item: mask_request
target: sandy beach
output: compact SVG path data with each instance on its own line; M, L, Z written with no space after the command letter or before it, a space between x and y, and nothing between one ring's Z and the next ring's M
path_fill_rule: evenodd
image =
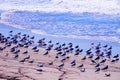
M5 37L3 37L4 34L2 33L0 37L0 80L119 80L120 76L120 65L119 56L115 57L112 57L112 56L116 56L117 54L112 55L111 57L110 59L106 57L101 56L100 54L102 53L102 49L106 49L102 47L105 45L99 45L99 43L93 44L90 46L90 50L94 55L91 59L90 57L91 52L87 55L85 55L86 50L83 52L81 48L77 47L73 47L71 43L68 44L68 43L63 44L59 43L52 43L52 41L47 42L42 38L39 39L42 40L42 44L41 44L34 45L34 43L28 44L33 41L35 40L30 38L33 36L29 36L28 38L28 34L25 35L21 33L19 38L18 35L19 32L13 34L14 30L13 32L9 32L5 34L12 34L12 36L8 36L11 38ZM96 50L100 50L99 55L95 55L97 54L97 51L95 54L96 48L97 45L98 49ZM107 48L107 51L110 46L105 48ZM78 51L78 55L77 53L77 49L79 49ZM46 44L43 45L43 42L44 43ZM17 35L16 37L14 36ZM20 40L23 39L22 41ZM99 62L99 66L98 64Z

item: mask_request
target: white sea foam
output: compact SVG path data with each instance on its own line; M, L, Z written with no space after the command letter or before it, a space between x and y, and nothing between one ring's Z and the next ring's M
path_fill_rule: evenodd
M118 0L33 0L35 1L31 0L0 0L0 9L3 10L12 10L10 9L14 10L12 9L17 10L21 10L36 11L54 12L68 12L76 13L89 12L96 13L115 14L120 14L120 1Z

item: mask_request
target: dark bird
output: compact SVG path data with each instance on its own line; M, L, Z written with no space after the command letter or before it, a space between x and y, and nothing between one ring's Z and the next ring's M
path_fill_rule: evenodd
M85 56L80 60L86 60L86 56Z
M79 70L82 72L85 72L85 68L83 68Z
M79 48L79 45L78 45L76 46L75 47L75 48Z
M106 61L106 59L102 59L104 60L100 61L100 63L105 63Z
M91 43L91 45L94 45L94 43Z
M79 52L75 52L74 56L75 55L79 55Z
M14 57L15 59L19 57L19 55L17 53Z
M33 39L34 39L34 35L33 37L30 38Z
M56 45L59 45L59 42L57 42Z
M108 46L107 44L102 47L106 48L108 47Z
M86 55L89 55L93 52L90 51L86 51Z
M51 40L49 41L48 42L48 43L52 43L52 40Z
M43 64L39 64L38 67L43 67L45 65Z
M64 65L64 63L63 63L58 66L58 67L62 68Z
M24 53L23 51L23 54L27 54L28 52L29 51L25 51Z
M112 46L111 46L107 49L110 50L112 49Z
M119 58L114 59L116 60L117 63L119 60Z
M31 49L37 49L37 46L36 46Z
M43 69L35 69L38 70L36 71L43 72Z
M100 56L98 56L94 59L97 60L101 59L100 58Z
M109 73L105 73L106 78L107 77L110 77L112 75Z
M59 58L57 54L55 57L57 60Z
M53 61L52 61L48 63L50 64L48 65L53 65Z
M85 65L82 64L77 67L80 68L81 68Z
M14 32L12 31L12 30L8 32L10 33Z
M25 59L23 59L18 62L25 62Z
M74 60L70 63L72 64L76 63L76 60Z
M35 52L39 52L39 49L35 50L33 51Z
M63 43L62 46L65 46L67 44Z
M100 65L98 62L95 66L95 67L99 67Z
M118 58L119 56L119 54L115 54L117 55L113 56L113 58Z
M69 56L64 57L67 59L68 59L71 57Z
M116 60L112 59L114 60L111 60L112 63L116 62Z
M94 55L92 54L91 54L87 57L90 59L92 59Z
M30 55L28 55L28 56L23 59L30 59Z
M91 60L92 63L95 64L96 64L96 61L95 60Z
M48 55L50 53L48 51L43 54L44 55Z
M18 35L21 35L21 32L19 32Z
M34 60L29 60L31 61L27 61L30 63L34 63Z
M107 70L108 69L108 65L107 65L100 70Z
M80 49L79 51L80 53L83 52L83 49Z
M95 72L99 72L100 70L100 68L97 68Z
M66 58L64 58L60 61L62 62L66 61Z
M73 63L72 65L71 63L71 66L75 66L76 64L77 63Z
M104 57L104 52L102 52L102 53L97 56Z

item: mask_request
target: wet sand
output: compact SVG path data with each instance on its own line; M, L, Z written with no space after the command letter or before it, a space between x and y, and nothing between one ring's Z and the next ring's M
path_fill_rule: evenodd
M95 70L96 70L94 66L96 66L91 63L90 59L86 59L85 61L80 60L84 57L81 55L75 56L74 54L70 53L69 53L65 56L69 56L70 58L63 63L65 64L63 68L58 67L61 63L62 65L61 59L64 57L60 55L58 59L55 59L55 56L57 52L55 50L51 50L49 54L48 55L44 55L45 51L46 52L45 48L38 48L39 50L39 52L35 52L32 50L33 46L28 47L30 48L25 48L21 47L17 49L20 49L19 57L15 59L14 57L15 55L14 53L10 52L10 49L13 45L11 47L7 47L5 50L1 51L0 52L0 80L81 80L101 80L119 80L120 76L120 62L111 63L108 58L106 63L105 61L105 64L101 64L101 68L105 66L105 65L109 65L109 69L107 71L103 71L95 72ZM84 68L87 70L85 72L81 72L79 68L76 66L78 66L83 63L84 64ZM21 60L27 56L30 55L30 59L28 59L24 62L20 62L20 60ZM77 63L77 65L75 66L71 66L70 62L74 60L75 59ZM105 73L109 73L110 71L111 76L106 78ZM53 65L49 65L49 61L50 62L52 61L54 62ZM37 66L40 64L44 64L44 66L42 67ZM28 62L32 60L34 60L34 63L30 63ZM1 48L3 46L5 45L2 43L0 43ZM27 54L23 54L27 49L28 53ZM37 71L37 69L41 69L44 71ZM5 54L8 53L8 55Z

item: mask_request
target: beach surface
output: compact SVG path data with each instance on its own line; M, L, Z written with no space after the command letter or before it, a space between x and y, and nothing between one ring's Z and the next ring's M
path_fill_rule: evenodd
M112 58L110 59L105 57L101 57L98 61L97 59L95 64L94 64L90 61L93 60L98 56L95 56L91 59L87 58L90 57L84 54L86 53L84 52L92 46L89 45L91 41L83 40L79 41L84 43L80 43L82 48L87 49L83 52L82 52L78 55L76 55L70 52L67 52L64 56L63 53L64 53L62 50L62 54L57 54L59 51L53 49L49 51L49 50L46 50L50 44L50 43L47 42L47 46L45 47L37 47L37 49L33 50L33 46L34 47L39 45L33 44L28 47L27 48L18 46L15 51L17 50L21 50L20 51L16 53L13 51L12 53L10 49L18 45L13 43L9 46L5 47L6 45L4 41L4 43L0 43L0 47L5 49L1 50L0 51L0 80L119 80L120 78L120 62L119 60L115 62L112 62L110 61L114 59ZM10 30L12 29L15 35L16 34L19 32L28 33L30 36L29 32L30 31L26 32L24 30L12 28L8 27L3 24L0 25L5 27L3 29L1 26L1 30L0 28L1 33L7 36ZM95 72L97 68L95 68L96 64L101 62L101 61L105 59L106 59L106 62L102 64L102 62L99 67L101 69L105 67L107 64L109 67L109 68L105 70L102 70ZM54 41L67 40L65 39L60 38L47 37L49 40L56 39L52 41ZM118 50L119 45L116 43L115 42L113 46L115 46L115 43L117 47L116 47ZM75 65L71 64L72 60L73 62L75 59ZM79 65L82 65L80 64L84 64L84 66L80 68ZM39 39L46 37L47 36L41 36ZM68 59L62 60L66 57L70 57ZM83 58L85 55L86 57L86 59L84 61ZM26 59L25 58L29 56L30 56L29 59ZM97 41L94 43L99 43L99 41ZM70 41L72 41L67 39L68 40L64 42ZM73 42L75 42L78 43L77 40ZM61 66L59 65L63 64L65 65ZM44 54L47 52L48 51L48 54ZM27 51L27 53L25 53L23 52ZM36 41L37 39L38 41L38 36L37 37ZM33 34L32 34L30 35L35 35ZM103 45L105 43L104 41ZM23 62L21 61L22 59L23 61ZM37 51L34 50L39 50ZM57 56L58 58L55 57ZM110 43L109 41L108 43ZM68 46L67 44L66 46ZM119 59L118 57L117 59ZM24 58L25 60L24 62ZM86 47L88 48L85 48ZM54 63L51 63L52 62ZM105 75L106 74L108 75Z

